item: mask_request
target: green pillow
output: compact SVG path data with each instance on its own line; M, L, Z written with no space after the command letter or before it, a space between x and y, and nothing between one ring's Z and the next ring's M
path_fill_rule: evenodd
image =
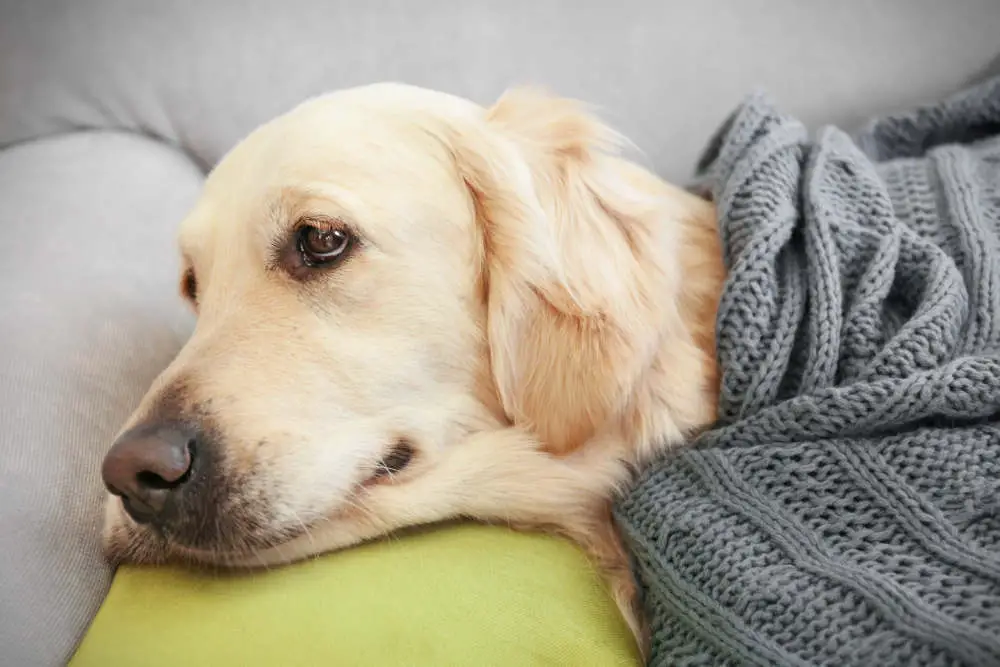
M596 571L576 546L556 537L519 533L500 527L464 524L441 527L357 547L297 564L243 575L224 575L173 568L120 567L109 594L72 661L70 667L196 667L325 665L380 666L517 665L634 666L640 663L631 635Z

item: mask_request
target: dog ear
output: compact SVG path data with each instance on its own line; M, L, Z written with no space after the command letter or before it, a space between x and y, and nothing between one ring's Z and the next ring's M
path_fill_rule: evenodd
M566 454L595 434L608 419L622 413L644 371L652 363L669 317L663 305L672 303L669 290L677 281L671 267L652 259L670 235L659 218L660 206L655 196L637 186L637 175L614 156L619 143L616 135L572 101L525 89L508 92L487 112L485 131L464 137L456 157L477 207L484 247L484 285L487 296L489 342L493 375L504 408L511 421L534 431L550 451Z

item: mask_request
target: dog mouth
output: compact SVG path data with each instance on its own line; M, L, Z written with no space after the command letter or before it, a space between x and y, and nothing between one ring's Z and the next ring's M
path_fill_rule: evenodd
M232 504L231 499L224 510L214 509L213 531L205 532L205 520L193 516L182 523L202 527L197 533L126 520L112 529L106 543L106 556L111 563L159 564L176 561L194 564L245 567L262 551L280 548L290 542L310 535L317 526L330 518L298 520L282 526L269 525L267 507L253 507L257 502ZM397 484L405 480L400 477L419 456L413 442L401 437L375 463L366 470L351 495L366 492L376 486ZM355 519L364 520L365 502L346 502L336 513L336 518L348 518L353 515ZM121 503L120 497L113 500Z
M408 439L398 439L390 449L376 464L374 470L361 486L369 486L380 483L396 481L396 476L409 467L416 455L416 449Z
M295 521L283 526L264 527L263 523L243 526L219 525L216 532L201 539L192 539L182 531L177 531L148 524L139 524L129 518L113 524L105 535L104 550L106 559L114 566L126 564L139 565L155 565L174 564L242 569L254 566L261 553L282 547L296 540L310 535L323 521Z

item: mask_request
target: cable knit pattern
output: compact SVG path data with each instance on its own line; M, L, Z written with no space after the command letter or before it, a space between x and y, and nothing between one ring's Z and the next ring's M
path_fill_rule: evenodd
M616 509L631 551L653 629L652 665L1000 666L1000 77L934 105L876 120L855 137L829 127L811 139L799 121L781 113L762 95L751 96L726 122L708 147L701 174L718 206L720 230L729 275L718 316L718 352L723 370L719 424L693 445L650 466Z

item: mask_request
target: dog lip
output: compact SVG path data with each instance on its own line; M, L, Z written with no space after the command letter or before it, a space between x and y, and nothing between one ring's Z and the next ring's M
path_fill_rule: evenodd
M120 501L125 512L132 520L138 524L145 524L150 523L153 515L153 510L140 500L133 500L123 495L119 495Z
M309 535L317 523L309 523L300 525L290 526L283 530L276 531L269 535L252 535L241 544L228 545L221 548L207 548L188 545L169 534L163 535L163 544L172 556L191 563L243 570L267 566L263 563L258 563L260 552L281 547L305 535Z
M401 472L409 466L416 454L416 449L408 439L402 438L395 442L392 448L376 464L374 471L362 485L368 486L386 481L393 481L395 475Z
M146 547L160 549L167 560L175 558L183 562L225 567L230 566L238 568L254 567L260 551L277 548L309 534L319 522L294 522L285 525L259 526L255 530L230 532L229 539L217 541L211 537L208 543L203 539L193 539L183 530L145 520L141 505L128 507L126 498L108 489L122 505L134 539L143 541L152 540L157 544ZM361 483L356 482L351 494L365 493L367 489L380 485L398 483L397 475L412 465L419 452L410 439L400 437L386 450L373 468L369 468L369 475ZM342 506L332 510L334 514L345 517L352 515L362 509L346 501Z

